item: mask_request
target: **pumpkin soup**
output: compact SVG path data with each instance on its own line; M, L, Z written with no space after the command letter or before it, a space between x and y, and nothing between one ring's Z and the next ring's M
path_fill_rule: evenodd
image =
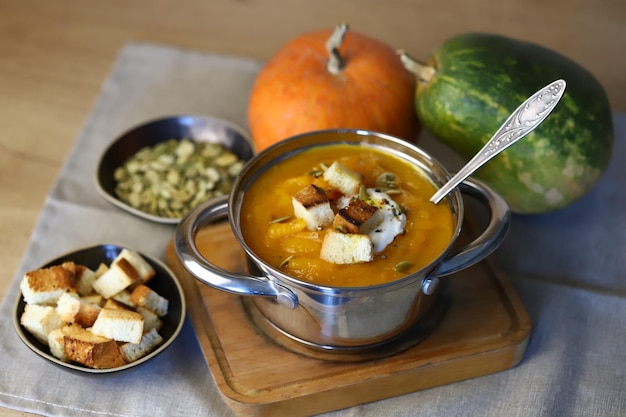
M419 170L399 158L373 148L349 145L331 145L309 149L270 167L260 175L245 193L240 219L244 240L253 251L266 262L280 269L290 276L319 285L342 287L355 287L375 285L396 280L420 269L431 262L442 253L452 238L454 226L450 208L445 202L435 205L428 201L436 188Z

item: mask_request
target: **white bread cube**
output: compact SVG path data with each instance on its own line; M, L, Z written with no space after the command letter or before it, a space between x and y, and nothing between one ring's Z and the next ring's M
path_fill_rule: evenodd
M128 262L124 257L114 262L108 270L98 278L97 278L93 284L94 290L105 298L110 298L119 293L140 280L140 276L139 273L133 265Z
M70 361L65 352L64 335L71 333L72 325L67 325L56 329L50 332L48 336L48 345L50 349L51 354L55 357L63 361Z
M66 323L73 323L76 315L79 313L81 301L79 295L76 293L64 293L59 297L56 308L56 311L62 321Z
M98 304L94 304L80 297L75 293L64 293L59 299L56 309L59 316L64 323L75 323L85 328L91 327L97 318L101 309L101 308Z
M126 343L119 346L120 352L125 361L129 363L137 360L148 354L164 341L163 337L158 333L156 329L151 329L144 334L139 344L130 343Z
M103 308L118 309L128 310L133 308L128 304L126 304L112 298L108 299L107 299L103 307Z
M323 177L325 181L345 195L351 196L357 194L362 182L362 176L358 173L353 171L336 161L324 172Z
M155 312L147 308L139 306L136 311L141 314L144 320L144 332L150 331L150 330L154 329L158 331L163 327L163 322Z
M131 300L135 306L148 308L161 317L165 316L167 314L169 306L169 301L165 298L161 296L155 291L144 285L140 285L135 288L131 294Z
M384 216L381 210L374 206L358 198L351 198L348 205L338 211L333 221L333 227L338 230L348 233L365 234L369 234L383 220Z
M20 287L24 299L27 304L56 305L58 299L63 293L75 291L75 275L72 270L67 269L61 266L53 266L49 268L44 268L27 272L23 277L20 283Z
M334 213L327 197L323 190L312 184L297 192L292 198L292 204L294 211L294 215L299 218L305 220L308 230L317 230L332 223L334 217Z
M148 331L154 329L159 330L163 327L163 322L155 312L147 308L140 306L136 307L136 308L113 299L108 299L105 304L104 308L131 310L141 314L144 320L144 333Z
M134 303L131 299L131 291L127 290L124 290L114 295L111 299L123 304L127 306L134 307Z
M95 276L96 279L100 277L102 275L107 271L108 271L109 267L108 265L104 263L100 263L98 267L94 272Z
M119 309L103 308L98 316L91 329L93 334L124 342L139 343L142 337L144 324L143 317L139 313L129 310Z
M320 258L325 261L335 264L351 264L372 261L374 256L373 245L371 239L368 235L360 234L354 234L337 232L333 230L329 230L325 236L322 245L320 253Z
M76 288L78 293L83 296L90 295L94 292L93 284L98 277L95 272L86 267L84 267L77 270L76 279Z
M100 294L94 293L96 294L92 294L79 297L83 302L88 303L92 305L96 305L101 307L104 305L105 301L104 296L103 298Z
M77 362L91 368L98 369L105 369L118 367L126 364L118 348L118 344L115 340L103 336L97 335L76 325L66 327L64 335L64 349L68 360Z
M45 306L34 304L26 304L23 312L20 318L20 323L34 336L42 343L48 345L48 335L54 330L62 327L63 323L61 319L57 313L55 308L51 306Z
M122 259L124 259L134 267L138 274L138 283L145 283L151 279L156 273L152 266L138 253L134 251L124 248L120 253L117 258L113 262L113 264L120 261Z

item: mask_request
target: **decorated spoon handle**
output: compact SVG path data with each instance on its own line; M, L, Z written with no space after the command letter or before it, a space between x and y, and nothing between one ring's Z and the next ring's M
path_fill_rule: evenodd
M431 197L430 201L437 204L453 189L475 171L495 156L527 135L543 122L556 106L564 93L566 85L565 80L557 80L536 92L518 107L507 119L480 151L442 187Z

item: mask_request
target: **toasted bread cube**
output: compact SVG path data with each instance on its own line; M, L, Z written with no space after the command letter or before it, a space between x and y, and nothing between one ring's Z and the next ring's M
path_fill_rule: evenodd
M363 262L368 262L372 260L374 254L372 241L368 235L360 234L348 234L329 230L325 236L322 245L320 253L320 258L328 262L336 264L351 264Z
M93 284L97 278L95 272L86 267L82 265L76 265L76 288L78 293L83 296L90 295L94 293Z
M137 272L138 276L137 283L141 283L144 284L150 280L156 273L153 267L138 253L134 251L124 248L113 262L114 263L119 262L122 258L129 262L128 263L132 265Z
M100 263L98 267L94 272L96 279L100 277L102 275L107 271L108 271L109 267L108 265L104 263Z
M110 298L126 306L134 307L134 303L131 299L131 291L127 290L125 290L118 293Z
M144 320L140 313L128 310L120 309L103 308L98 316L91 329L92 334L103 336L118 341L136 343L140 343L143 332Z
M119 301L113 298L109 298L111 299L107 299L103 307L103 308L116 309L129 310L133 307L129 305Z
M105 298L101 296L102 295L96 293L96 294L85 295L80 297L82 301L83 301L90 304L95 305L102 307L103 306L105 302Z
M358 191L362 182L362 176L358 173L351 170L338 162L335 161L324 173L323 178L332 186L337 189L342 193L350 196L355 195Z
M143 357L149 353L162 343L164 339L161 336L156 329L151 329L144 334L139 344L130 343L126 343L119 346L120 352L125 361L129 363L137 360Z
M132 264L130 264L125 258L121 258L112 263L111 267L93 283L93 289L105 298L110 298L116 294L124 290L140 279L139 273Z
M76 293L64 293L59 299L56 309L57 312L64 323L75 323L80 325L85 328L91 327L97 318L101 309L99 305L91 303L84 299L79 297Z
M60 266L53 266L49 268L44 268L27 272L23 277L20 283L20 287L24 299L27 304L56 305L58 299L63 293L76 291L75 284L75 275L72 271Z
M48 335L48 345L50 349L51 354L57 358L61 360L66 362L70 361L65 352L65 340L64 335L70 334L78 328L80 332L84 330L81 326L74 324L68 324L54 330Z
M80 299L78 293L64 293L59 297L56 308L57 313L63 322L68 323L73 323L75 317L80 310Z
M328 198L322 189L315 185L311 184L297 192L292 198L292 203L294 211L294 215L299 218L305 220L308 230L316 230L332 223L334 215Z
M57 313L55 308L51 306L44 306L36 304L26 304L23 312L20 318L20 323L38 340L42 343L48 345L48 335L54 330L62 327L63 323L61 319Z
M49 333L48 338L48 344L51 354L55 357L63 361L70 361L65 353L64 337L66 326L64 326L54 330Z
M138 285L133 291L131 295L131 301L135 304L133 305L144 307L149 309L156 313L160 318L167 314L169 306L169 301L165 298L161 296L155 291L144 285Z
M333 227L336 229L346 233L352 233L369 234L383 219L383 214L379 209L358 198L352 198L347 206L339 210L333 221Z
M80 309L78 313L75 317L74 322L86 328L93 326L102 308L98 305L87 302L81 300Z
M154 329L158 331L163 327L163 322L155 312L147 308L139 306L136 311L141 314L144 320L144 332L150 331L150 330Z
M64 345L66 357L70 360L84 365L91 368L100 369L107 369L122 366L126 364L120 352L116 341L106 337L95 334L78 326L70 326L64 335Z

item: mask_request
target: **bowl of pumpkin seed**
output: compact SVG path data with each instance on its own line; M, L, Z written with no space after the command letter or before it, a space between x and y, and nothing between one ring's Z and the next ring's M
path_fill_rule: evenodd
M199 204L214 198L229 194L233 182L245 164L255 153L254 144L247 132L231 122L210 116L190 115L176 115L152 120L132 128L118 137L106 148L97 165L95 179L97 191L106 200L120 208L145 219L160 223L177 224L186 213Z

